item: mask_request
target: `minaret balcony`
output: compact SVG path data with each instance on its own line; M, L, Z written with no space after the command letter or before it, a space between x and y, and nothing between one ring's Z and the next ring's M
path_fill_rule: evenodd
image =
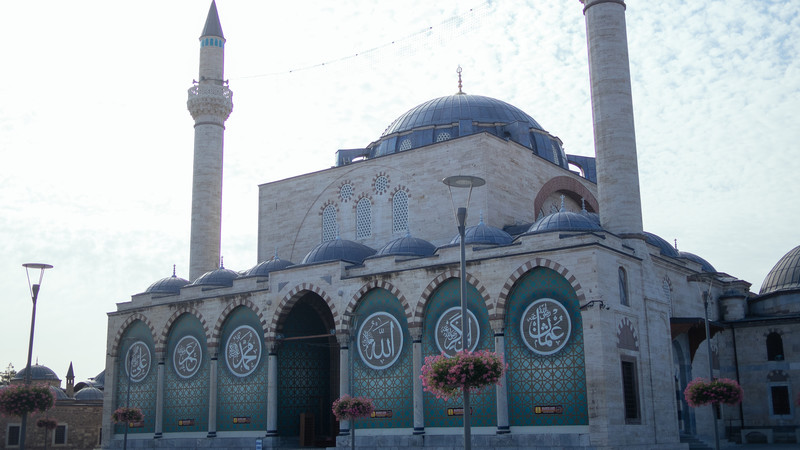
M197 84L188 89L188 95L187 106L194 119L201 115L213 115L220 116L224 122L232 110L232 91L226 86L204 84L202 85Z

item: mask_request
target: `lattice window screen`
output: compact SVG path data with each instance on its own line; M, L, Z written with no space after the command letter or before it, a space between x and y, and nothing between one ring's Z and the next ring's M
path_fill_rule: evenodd
M393 216L393 232L402 232L408 230L409 217L408 216L408 196L406 192L401 190L395 193L392 200Z
M361 239L366 238L371 236L371 204L369 199L363 198L357 203L356 214L356 238Z
M323 210L322 225L322 242L326 242L335 239L337 234L336 217L336 211L334 205L329 205Z

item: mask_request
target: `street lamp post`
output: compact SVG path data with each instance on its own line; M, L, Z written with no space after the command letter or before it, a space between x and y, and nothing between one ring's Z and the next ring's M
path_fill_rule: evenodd
M710 333L708 309L711 295L711 282L709 282L709 290L703 293L704 317L704 321L709 371L709 381L714 382L712 351L710 341L711 337ZM715 443L715 450L720 450L719 433L717 426L717 422L715 406L716 404L712 404L712 422L714 431Z
M25 385L29 385L31 381L31 368L32 354L34 335L36 308L37 301L43 277L44 271L53 267L52 265L39 263L26 263L22 265L26 270L26 274L28 281L29 288L32 300L32 311L28 352L25 379ZM27 422L27 412L21 416L20 439L19 441L21 450L25 450L25 441ZM31 284L30 277L30 271L31 269L40 271L38 282Z
M472 189L485 184L485 180L476 176L462 175L445 177L442 181L448 187L460 238L460 298L462 331L461 342L461 351L465 351L469 348L466 341L470 328L469 319L467 313L466 284L465 231L465 225ZM465 450L471 450L471 417L469 389L463 388L463 424L464 446ZM469 188L466 200L463 206L456 207L456 202L453 196L452 188Z

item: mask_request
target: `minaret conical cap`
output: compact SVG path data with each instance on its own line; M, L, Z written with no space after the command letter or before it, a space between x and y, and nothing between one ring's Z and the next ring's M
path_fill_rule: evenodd
M224 38L221 26L215 1L213 0L212 1L204 28L201 37L210 36L214 36Z

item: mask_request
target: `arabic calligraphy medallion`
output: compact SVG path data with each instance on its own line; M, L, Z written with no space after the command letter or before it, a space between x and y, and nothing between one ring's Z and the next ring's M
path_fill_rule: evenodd
M140 382L148 375L151 364L151 355L148 345L142 341L135 341L129 348L126 354L125 360L126 370L129 377L132 382Z
M527 347L535 353L542 355L551 355L561 350L567 343L571 334L571 320L568 312L559 301L548 298L543 298L533 302L525 309L520 322L520 333L523 341Z
M367 317L358 332L358 351L363 362L369 367L376 370L383 370L393 365L400 355L403 344L403 332L397 319L392 314L385 312L376 312Z
M196 374L202 362L202 352L199 341L195 337L190 335L186 335L178 341L173 354L173 365L176 372L181 378L189 378Z
M252 373L256 368L260 361L262 351L261 346L261 339L255 329L247 325L243 325L236 328L231 334L227 341L225 348L225 358L227 366L233 374L239 377L244 377Z
M448 357L452 357L462 349L462 338L463 332L461 310L461 306L447 309L440 317L435 328L435 341L438 349ZM467 314L469 325L466 342L466 349L473 352L477 347L480 336L479 326L477 318L471 311L467 310Z

